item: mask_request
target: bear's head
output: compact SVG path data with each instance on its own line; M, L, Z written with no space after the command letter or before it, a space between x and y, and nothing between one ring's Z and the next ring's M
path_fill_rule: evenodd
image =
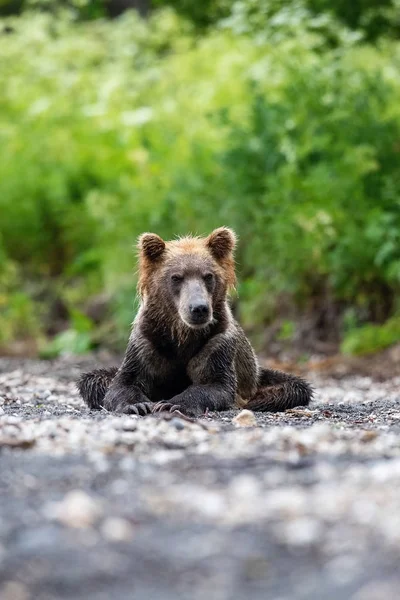
M139 256L139 279L138 288L145 305L151 306L155 313L155 318L172 319L176 324L177 319L186 326L192 329L202 329L212 323L221 307L225 305L228 292L235 284L234 250L236 242L236 236L232 230L223 226L215 230L207 237L186 237L167 242L154 233L143 233L138 240Z

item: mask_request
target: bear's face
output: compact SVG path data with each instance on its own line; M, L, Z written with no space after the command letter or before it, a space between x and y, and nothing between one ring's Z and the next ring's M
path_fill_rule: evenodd
M162 270L163 288L172 300L180 319L188 326L194 328L200 328L209 325L213 318L213 299L216 294L216 288L220 286L219 275L212 260L193 253L169 258Z
M235 278L233 254L236 239L233 232L226 228L219 228L205 238L184 238L174 241L166 242L155 234L144 234L139 238L140 266L139 291L145 299L165 314L193 329L201 329L213 322L215 310L221 302L225 302L228 290L235 284Z

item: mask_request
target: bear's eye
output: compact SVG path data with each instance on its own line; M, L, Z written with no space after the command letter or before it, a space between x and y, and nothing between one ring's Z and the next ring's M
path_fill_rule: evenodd
M174 283L181 283L183 280L184 279L182 275L175 274L171 276L171 281Z
M212 273L206 273L203 277L204 281L207 283L211 283L213 281L213 277L214 277Z

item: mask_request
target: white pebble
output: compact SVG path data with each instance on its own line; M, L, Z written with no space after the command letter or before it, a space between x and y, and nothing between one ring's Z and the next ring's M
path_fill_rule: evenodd
M84 492L80 490L73 490L66 495L63 500L48 507L48 511L50 518L54 518L69 527L80 528L87 528L92 526L102 514L102 510L101 503Z
M112 542L127 542L131 540L133 536L133 528L129 521L125 519L116 517L109 517L103 521L100 530L104 538Z
M236 416L232 419L232 423L233 423L239 427L252 427L257 425L257 422L254 414L251 410L244 409Z

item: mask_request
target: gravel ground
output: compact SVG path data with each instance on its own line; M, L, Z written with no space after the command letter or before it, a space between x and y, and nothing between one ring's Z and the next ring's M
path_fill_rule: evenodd
M339 379L310 375L318 395L309 410L297 409L285 413L238 415L238 411L210 415L194 423L175 416L128 417L87 410L79 399L73 382L81 367L66 359L53 362L0 359L0 600L126 600L203 600L260 599L283 600L376 600L398 598L400 546L400 376L379 383L366 376L349 376Z

